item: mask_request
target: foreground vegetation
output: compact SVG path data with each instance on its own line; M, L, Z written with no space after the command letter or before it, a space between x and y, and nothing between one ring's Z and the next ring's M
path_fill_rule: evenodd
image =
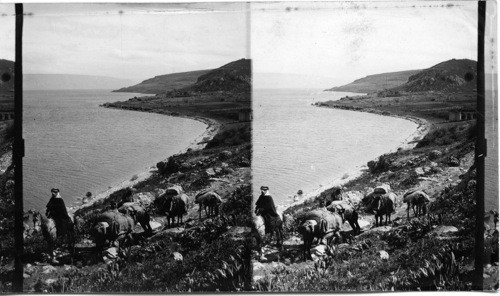
M0 292L11 292L13 279L14 267L13 263L15 254L14 241L14 206L15 202L14 189L14 167L12 163L12 143L13 139L12 126L12 120L5 123L6 128L1 128L3 133L0 136L0 177L0 232Z
M353 243L336 246L326 257L310 265L299 268L289 268L285 266L276 269L269 275L257 283L256 288L261 291L404 291L471 290L473 265L475 201L475 168L471 168L457 186L444 191L432 204L429 215L405 221L386 232L369 232L356 238ZM449 236L440 236L435 230L444 225L455 225L459 231ZM383 258L380 254L381 249L391 255Z

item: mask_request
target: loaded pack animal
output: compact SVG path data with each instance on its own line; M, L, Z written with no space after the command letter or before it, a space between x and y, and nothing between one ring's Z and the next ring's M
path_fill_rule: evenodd
M276 246L281 247L283 243L283 222L280 216L274 217L267 217L265 218L262 216L263 210L262 208L256 208L254 213L255 213L253 220L254 226L258 231L260 238L260 242L261 244L266 242L266 235L269 235L269 242L272 242L273 234L276 234L277 240ZM274 221L269 221L266 227L266 219L271 219Z
M132 234L135 225L134 220L130 215L121 213L116 210L110 210L112 211L107 211L99 215L95 220L92 232L97 251L102 250L107 245L113 245L115 241L118 242L119 249L127 242L133 241Z
M138 223L141 225L146 235L149 236L152 234L153 230L150 224L150 216L148 212L140 205L136 203L132 202L126 202L117 210L123 214L127 214L132 217L134 221L134 225Z
M407 217L409 220L409 216L410 208L414 209L413 210L414 216L417 217L421 215L425 215L427 211L427 203L430 202L429 196L424 192L420 190L412 190L414 191L409 191L404 194L403 198L403 202L407 203Z
M326 243L329 247L334 238L341 239L340 234L340 229L342 225L342 217L336 213L332 213L325 209L318 209L309 212L301 218L301 223L297 230L303 237L303 252L304 260L311 259L311 253L310 251L314 238L318 238L321 244L326 239Z
M188 196L185 194L181 194L172 197L172 201L170 203L170 209L169 209L167 218L168 220L172 219L172 226L175 222L175 218L177 218L177 225L183 223L183 216L188 213L187 212L188 200ZM170 226L170 221L168 223Z
M375 227L379 226L379 221L381 226L385 215L385 226L391 221L391 214L393 213L397 198L395 194L390 191L390 186L386 184L374 188L374 191L365 196L362 201L365 206L367 206L367 212L373 212L375 216Z
M39 214L42 234L47 243L48 247L48 251L51 261L56 262L55 258L54 251L59 240L62 244L66 243L71 255L74 255L75 249L75 228L74 219L73 215L68 213L70 220L66 221L66 223L60 223L58 229L56 225L56 221L52 218L47 218L45 215Z
M379 219L380 221L380 226L382 225L384 216L385 216L385 226L391 221L391 215L394 211L394 202L395 198L394 198L393 194L389 193L390 194L375 194L373 201L373 209L375 216L375 226L378 227L379 225Z
M342 223L346 223L344 222L347 221L353 230L353 234L356 235L360 233L361 229L358 223L358 220L359 216L357 212L351 204L345 201L338 201L331 204L326 208L331 212L338 213L342 218Z
M178 220L177 224L182 223L183 215L187 213L188 201L188 196L182 193L182 188L179 186L174 186L167 189L166 192L161 195L154 200L154 204L159 214L167 215L167 228L174 224L176 216Z
M206 217L217 216L219 213L219 208L222 203L222 199L219 194L214 191L202 191L195 196L195 203L199 205L199 219L201 219L202 208L203 210L204 208Z

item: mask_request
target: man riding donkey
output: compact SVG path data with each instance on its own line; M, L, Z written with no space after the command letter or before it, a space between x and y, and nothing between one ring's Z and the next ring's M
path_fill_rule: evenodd
M272 238L273 232L276 232L277 236L277 247L281 247L283 243L283 235L282 231L283 223L280 216L277 212L273 199L269 193L269 187L265 186L260 186L261 194L257 200L256 205L255 214L262 216L264 221L265 231L266 238L269 233L270 235L269 239L271 242Z
M61 196L58 189L53 188L51 191L52 195L46 207L46 212L45 214L46 218L42 216L42 231L49 244L49 248L52 249L55 247L56 240L64 236L68 237L67 238L71 250L73 247L74 241L74 223L67 211L64 201Z

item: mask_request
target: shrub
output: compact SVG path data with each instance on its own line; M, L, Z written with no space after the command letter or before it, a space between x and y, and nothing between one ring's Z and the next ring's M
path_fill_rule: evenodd
M206 145L205 149L208 149L216 147L227 146L236 146L242 144L251 142L251 125L247 124L236 128L230 128L222 131L215 135Z
M389 170L391 166L391 162L390 161L386 155L381 155L377 161L369 161L367 164L368 167L371 173L379 173L384 172Z
M454 143L458 141L469 141L474 139L476 135L476 124L475 122L472 124L468 123L459 125L455 125L448 127L439 127L429 132L415 147L418 148L430 146L434 145L438 146L447 145Z
M245 185L237 188L233 193L222 206L222 214L229 219L229 223L234 226L234 225L243 226L252 226L251 214L250 212L252 199L251 186L249 185Z
M202 227L197 230L183 232L177 236L163 236L153 238L147 249L137 248L130 252L129 259L118 261L118 266L110 266L106 269L102 268L94 269L84 268L72 271L65 275L69 279L64 292L168 292L191 291L234 291L244 289L251 277L251 268L249 260L249 250L246 246L245 241L235 241L220 235L227 229L227 224L221 219L205 220ZM179 262L172 259L172 252L180 252L183 256L183 261Z
M178 172L181 168L181 166L179 162L175 157L176 156L170 156L167 161L168 162L158 162L157 164L158 172L161 174L166 175Z

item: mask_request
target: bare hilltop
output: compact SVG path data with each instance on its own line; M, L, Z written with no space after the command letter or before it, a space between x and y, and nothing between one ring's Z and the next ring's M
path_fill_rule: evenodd
M363 93L369 94L384 91L404 91L408 92L431 91L446 91L450 92L457 91L472 91L476 88L477 62L466 59L452 59L422 70L412 70L386 73L371 75L356 80L346 85L334 87L325 91L341 91Z
M324 91L340 91L344 92L367 93L372 93L380 90L387 89L399 86L407 82L409 77L421 71L419 70L410 70L408 71L404 71L384 73L380 74L369 75L363 78L358 79L348 84L341 86L337 86Z

